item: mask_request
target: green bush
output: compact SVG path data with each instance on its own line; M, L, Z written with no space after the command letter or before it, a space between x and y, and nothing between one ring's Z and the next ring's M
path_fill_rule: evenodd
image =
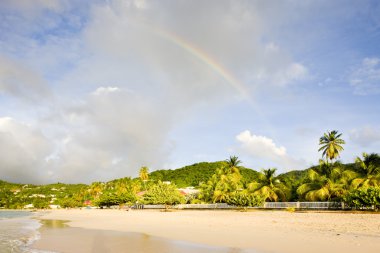
M251 207L258 206L262 206L264 202L264 198L262 196L256 195L251 194L246 192L240 191L242 192L236 192L229 194L226 200L226 203L230 205L238 206Z
M61 208L69 208L82 207L83 205L84 204L80 201L78 201L72 198L65 198L61 200L57 203L59 204Z
M116 195L112 194L104 194L94 203L98 206L101 207L105 206L108 207L121 204L122 203L120 197Z
M33 200L32 203L34 207L34 208L41 209L46 209L50 208L49 206L49 202L46 200L41 198L37 198Z
M176 188L176 186L171 184L165 184L159 181L159 182L148 189L143 198L143 202L146 204L159 204L172 205L177 204L184 203L185 199Z
M380 207L380 188L378 187L371 187L367 188L358 189L351 191L347 194L346 194L344 198L344 202L350 207L357 208L369 208L374 207L377 211Z

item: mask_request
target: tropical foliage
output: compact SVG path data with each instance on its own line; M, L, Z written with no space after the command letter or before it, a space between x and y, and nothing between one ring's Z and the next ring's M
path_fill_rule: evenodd
M241 207L249 207L262 206L264 201L263 197L259 195L255 195L250 193L246 190L241 190L243 191L237 191L230 194L229 194L227 200L226 198L226 203L230 205Z
M160 181L158 183L154 185L144 194L143 199L143 203L148 204L159 204L172 205L177 204L184 203L185 199L184 198L177 189L175 185L171 184L166 184Z
M217 170L215 174L209 179L207 183L201 184L201 192L199 198L205 202L220 203L226 203L237 206L258 206L262 204L264 199L262 196L253 193L249 191L244 186L242 175L241 176L239 165L242 162L235 156L231 156L226 162L223 167Z
M356 189L361 187L380 186L380 157L378 154L374 154L374 153L369 155L366 153L362 153L363 158L357 157L355 161L356 165L356 169L357 175L355 175L355 179L353 179L351 183L352 187L352 188Z
M320 159L320 165L316 168L308 170L307 176L304 183L298 187L297 192L301 200L303 199L309 201L324 201L337 200L341 199L344 194L349 190L347 182L350 180L350 175L353 174L349 171L344 171L344 170L339 162L332 164L326 162Z
M261 196L267 201L285 201L289 198L290 194L290 189L284 184L280 180L280 179L275 176L276 168L270 169L264 169L259 175L258 180L253 182L248 185L248 190L255 195Z
M218 162L204 162L198 163L180 168L175 170L157 170L150 173L149 177L151 181L169 181L181 188L190 186L194 187L198 187L202 183L206 183L215 174L217 170L225 166L226 166L226 161L220 161ZM258 176L258 172L251 169L240 166L239 165L239 169L242 176L243 183L252 182Z
M370 188L365 188L357 189L352 191L344 197L344 200L347 205L351 207L360 208L364 208L368 207L375 208L376 210L380 209L380 188L378 187L368 187Z
M144 166L143 168L142 166L139 172L139 176L142 181L147 181L149 178L149 170L148 168Z

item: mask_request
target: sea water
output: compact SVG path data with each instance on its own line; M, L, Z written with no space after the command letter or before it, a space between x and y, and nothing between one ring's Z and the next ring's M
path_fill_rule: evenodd
M39 234L38 229L41 225L37 220L31 218L36 214L31 212L25 211L8 211L0 210L0 253L34 253L40 251L33 250L29 248L32 243L39 238Z

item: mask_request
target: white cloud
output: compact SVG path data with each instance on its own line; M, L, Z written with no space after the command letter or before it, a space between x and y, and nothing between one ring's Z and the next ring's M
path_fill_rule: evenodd
M264 162L268 162L276 164L281 167L287 169L295 169L304 168L305 164L301 161L298 161L288 155L285 147L276 145L273 140L267 137L253 134L252 135L250 131L246 130L237 135L236 138L240 145L239 149L243 152L251 156Z
M349 134L349 137L352 142L362 147L367 147L372 145L373 144L380 142L380 129L369 126L367 126L360 128L351 130Z
M98 96L104 94L106 94L120 91L121 90L117 87L100 87L96 89L92 94Z
M364 95L379 94L380 92L380 59L375 57L371 58L367 58L363 59L362 64L352 71L349 77L349 81L350 85L354 88L354 94L360 95Z
M150 100L118 87L99 87L81 100L80 104L67 106L61 117L55 120L56 124L64 128L61 134L57 133L60 137L53 137L60 140L56 143L56 152L49 163L53 169L55 177L68 182L89 182L101 179L107 180L128 175L135 175L141 166L147 166L154 169L165 163L171 146L167 143L167 136L172 126L173 115L169 114L165 115L159 113L160 110L165 110L165 105L155 104ZM52 125L53 130L58 126Z
M246 130L237 135L236 138L243 146L245 148L254 154L255 154L261 157L265 157L266 156L271 157L274 155L275 157L279 156L281 157L286 155L286 149L283 147L277 147L273 141L273 140L268 138L264 136L258 136L250 133L250 131Z
M11 118L0 118L0 169L1 179L16 182L29 182L33 183L37 182L46 181L49 177L46 170L45 163L45 158L49 155L52 148L52 145L48 139L36 128L26 124L18 122Z

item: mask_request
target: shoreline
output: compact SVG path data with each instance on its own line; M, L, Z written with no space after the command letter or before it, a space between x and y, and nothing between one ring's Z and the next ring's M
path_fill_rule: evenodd
M185 210L169 212L162 212L155 210L132 210L128 212L124 210L101 210L71 209L63 210L42 211L36 219L43 220L66 220L70 228L76 229L76 239L84 238L83 236L91 230L98 237L106 237L113 233L126 233L143 234L171 242L186 242L196 245L203 245L211 247L241 249L245 252L279 252L283 253L300 252L361 252L380 252L380 222L378 214L367 213L363 214L324 212L296 212L292 213L284 211L257 211L243 212L231 211ZM40 249L52 249L52 238L48 239L46 231L41 229L41 239L32 246Z

